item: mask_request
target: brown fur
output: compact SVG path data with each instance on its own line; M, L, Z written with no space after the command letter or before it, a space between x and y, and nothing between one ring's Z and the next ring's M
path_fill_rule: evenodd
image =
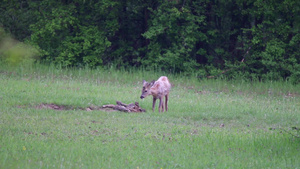
M152 110L154 111L156 100L158 99L160 100L159 105L159 112L164 112L164 105L167 112L168 110L168 104L169 92L171 88L171 85L167 77L165 76L161 76L157 81L153 81L149 83L144 80L143 83L143 85L142 94L140 98L142 99L148 96L148 95L152 95L153 97L153 101ZM164 98L165 96L165 100L164 102Z

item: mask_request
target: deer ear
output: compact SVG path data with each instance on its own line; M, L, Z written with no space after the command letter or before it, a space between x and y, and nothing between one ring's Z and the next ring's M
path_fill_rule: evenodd
M143 85L145 85L147 83L144 79L143 81Z
M155 82L155 80L154 80L150 82L150 86L153 86Z

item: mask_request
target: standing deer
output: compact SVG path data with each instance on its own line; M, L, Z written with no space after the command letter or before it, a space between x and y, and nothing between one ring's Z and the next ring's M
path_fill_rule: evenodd
M156 81L153 80L153 81L149 83L144 80L143 79L143 84L142 95L139 97L142 99L148 96L148 95L152 95L153 97L153 102L152 109L154 113L154 111L157 98L158 99L160 100L159 105L159 112L161 112L161 108L163 113L164 111L164 98L163 98L165 95L165 108L167 112L168 110L168 102L169 92L171 88L171 85L167 77L166 76L162 76Z

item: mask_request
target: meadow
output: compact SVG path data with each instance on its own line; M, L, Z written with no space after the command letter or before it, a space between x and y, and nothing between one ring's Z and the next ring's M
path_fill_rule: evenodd
M176 75L168 73L140 70L118 70L114 68L100 69L79 68L75 69L65 69L53 66L37 65L12 67L1 65L0 74L0 168L132 168L136 169L147 168L283 168L300 168L300 144L299 133L292 127L300 127L300 86L291 84L287 81L269 81L265 82L241 80L207 79L200 79L195 76ZM148 97L143 100L139 98L141 94L142 80L155 80L166 74L173 86L169 97L169 111L164 113L152 112L152 98ZM101 106L107 104L115 104L116 100L126 103L138 102L142 108L146 109L146 113L127 113L115 111L87 111L83 108L91 106ZM52 104L64 106L65 110L56 110L44 108L40 104Z

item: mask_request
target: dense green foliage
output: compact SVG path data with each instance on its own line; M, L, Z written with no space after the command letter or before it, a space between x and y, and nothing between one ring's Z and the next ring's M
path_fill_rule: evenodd
M39 49L41 60L57 63L66 66L75 66L88 65L93 67L111 64L121 67L131 66L161 69L167 71L175 72L196 73L200 76L217 75L225 70L228 77L238 77L268 79L274 79L291 78L295 83L299 82L300 76L300 34L299 30L300 24L300 1L296 0L271 1L253 0L224 1L226 0L211 1L201 0L197 1L187 0L153 0L149 1L139 0L100 0L44 0L40 1L24 0L4 0L0 5L0 25L15 38L20 41L30 43Z

